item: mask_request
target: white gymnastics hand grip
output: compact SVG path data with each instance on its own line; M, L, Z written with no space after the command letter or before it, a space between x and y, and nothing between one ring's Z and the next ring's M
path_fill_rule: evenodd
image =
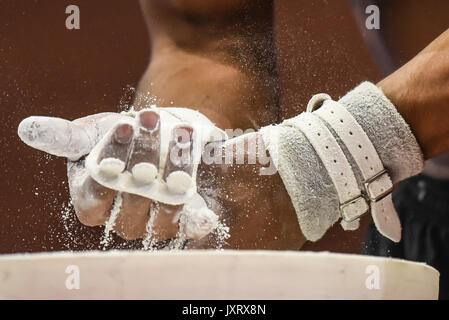
M108 188L138 195L160 202L173 205L183 204L197 193L196 178L198 165L201 159L204 146L209 142L226 140L227 136L225 132L214 125L209 119L199 112L191 109L183 108L162 107L158 108L152 106L151 110L159 113L160 137L160 145L159 164L158 168L150 163L142 163L133 167L131 171L126 169L125 164L116 159L107 159L99 161L103 148L110 140L113 130L107 133L92 150L86 159L86 166L92 178L102 185ZM193 128L191 158L193 170L191 175L181 171L174 171L164 178L164 172L173 131L177 127L186 125ZM129 117L122 121L135 127L134 133L138 132L136 120L139 114L138 112L128 112Z

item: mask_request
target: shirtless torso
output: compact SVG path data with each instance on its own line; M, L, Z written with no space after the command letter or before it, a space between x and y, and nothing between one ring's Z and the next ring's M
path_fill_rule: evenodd
M223 128L258 128L278 121L279 115L278 105L279 95L273 29L273 3L269 1L249 1L245 0L221 1L172 1L142 0L141 5L148 28L152 46L150 64L139 85L139 92L148 92L155 98L158 105L170 105L190 107L200 111Z

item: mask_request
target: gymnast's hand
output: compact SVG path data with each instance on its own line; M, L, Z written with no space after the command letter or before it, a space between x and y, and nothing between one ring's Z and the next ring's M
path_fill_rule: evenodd
M112 133L100 153L100 161L104 158L117 158L127 165L125 169L131 171L133 167L141 162L158 163L160 146L157 138L160 130L152 130L158 127L159 116L156 112L149 110L141 113L135 127L122 121L129 116L113 113L103 113L92 115L72 121L57 118L43 117L30 117L22 121L18 130L18 134L25 143L35 148L57 156L68 158L68 178L71 197L77 216L82 223L89 226L96 226L105 224L109 217L117 191L102 186L89 175L85 166L84 158L105 134L112 129ZM147 222L150 217L150 207L156 205L150 199L121 191L121 206L115 222L114 229L118 235L126 239L133 239L142 238L146 233ZM154 211L152 234L156 241L163 241L175 236L178 230L178 223L172 218L180 206L173 206L161 203L157 203L158 210ZM190 170L186 167L182 168L175 168L171 162L167 161L164 170L165 177L173 170ZM192 127L181 128L191 133Z
M198 191L201 196L208 199L212 209L229 229L230 238L226 242L225 247L247 249L265 249L299 248L305 240L300 231L290 200L277 172L261 175L260 170L268 167L266 163L250 163L249 158L253 157L255 152L266 152L258 133L254 132L245 136L243 145L242 138L229 139L226 143L215 143L220 151L221 160L210 164L200 163L197 176ZM82 223L89 226L104 225L110 217L117 191L102 186L90 176L84 164L86 156L111 129L110 139L101 149L99 161L106 158L116 158L127 164L125 170L131 170L136 165L142 162L156 163L159 158L160 146L154 136L159 134L154 128L158 127L159 116L156 112L149 110L140 113L134 126L122 122L127 116L115 113L101 113L70 121L58 118L42 117L30 117L22 121L18 130L19 135L24 142L37 149L68 159L68 176L70 193L77 216ZM152 237L158 243L175 237L178 232L178 222L174 217L180 207L153 201L131 193L121 192L122 202L113 228L117 234L126 239L134 239L143 238L147 233L147 222L152 218ZM189 248L212 248L217 246L217 234L211 234L200 239L194 239L189 244ZM174 170L185 170L190 175L189 168L174 167L171 162L167 160L164 170L164 178ZM186 126L183 130L191 133L192 127ZM157 206L158 210L151 210L152 206ZM229 163L229 154L233 159ZM236 164L237 159L243 160ZM190 140L195 137L190 134ZM136 127L140 131L135 133Z

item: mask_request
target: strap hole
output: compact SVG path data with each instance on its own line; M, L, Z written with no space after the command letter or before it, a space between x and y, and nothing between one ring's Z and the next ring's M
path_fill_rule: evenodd
M365 156L365 159L368 160L368 156Z
M334 111L333 110L329 111L332 113L330 114L334 114Z
M348 184L349 183L345 183L344 187L345 185L345 188Z
M337 163L337 160L334 159L334 161L333 159L334 163Z
M349 134L352 135L353 135L352 131L350 131Z
M326 149L328 149L328 146L325 146Z
M342 171L341 176L343 176L344 175Z
M311 126L311 123L307 124L310 126Z
M340 119L340 122L343 123L343 119Z
M371 172L373 169L373 167L370 167Z
M362 147L359 143L358 147L361 149Z
M317 135L320 136L320 132L318 132Z

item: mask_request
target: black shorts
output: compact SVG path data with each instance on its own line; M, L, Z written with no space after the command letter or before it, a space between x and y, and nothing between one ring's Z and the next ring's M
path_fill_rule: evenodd
M443 180L432 178L421 174L403 181L393 193L393 201L400 218L402 226L402 239L400 243L395 243L379 234L372 222L367 230L362 248L362 254L400 258L413 261L424 262L440 271L440 299L449 299L449 180Z

